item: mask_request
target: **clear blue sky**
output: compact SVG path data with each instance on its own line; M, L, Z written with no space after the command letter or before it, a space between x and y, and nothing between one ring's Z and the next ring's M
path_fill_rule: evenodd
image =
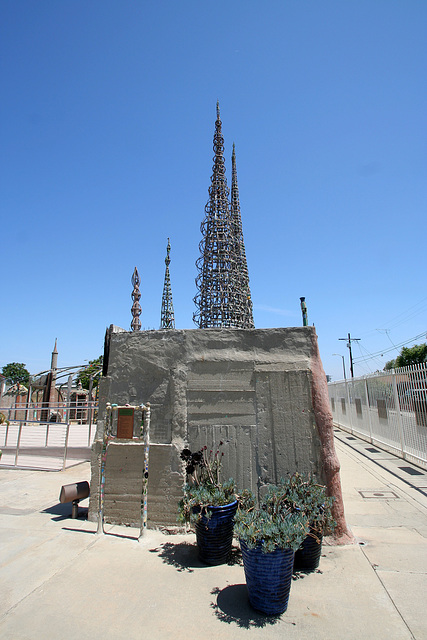
M54 340L58 338L59 366L71 366L101 355L106 325L130 328L131 276L136 265L141 277L142 326L159 328L167 236L171 238L171 277L177 328L194 328L192 319L198 245L212 168L212 146L216 100L220 100L228 179L231 184L231 149L235 141L243 227L257 328L301 325L300 296L306 296L310 324L316 324L325 371L335 379L342 378L341 353L348 360L347 343L338 341L349 332L362 340L354 348L354 357L386 351L382 356L355 364L356 376L380 368L400 351L395 346L427 332L426 250L427 88L427 3L423 0L344 0L201 1L60 0L3 0L0 6L1 121L1 262L0 367L12 361L24 362L32 374L49 367Z

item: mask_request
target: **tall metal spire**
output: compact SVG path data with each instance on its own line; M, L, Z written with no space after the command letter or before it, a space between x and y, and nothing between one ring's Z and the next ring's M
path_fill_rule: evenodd
M237 267L240 272L240 277L241 297L240 304L245 308L245 313L243 323L243 328L254 328L253 311L249 281L249 276L243 235L238 186L236 163L235 145L233 142L232 159L232 175L231 198L231 215L235 245L235 252L238 257Z
M137 268L135 267L131 280L133 286L133 290L131 296L133 300L133 304L131 310L133 318L131 324L131 331L139 331L141 328L141 323L139 317L141 314L141 306L139 302L141 295L139 288L140 283L140 279Z
M197 309L193 316L193 320L200 328L217 327L245 327L246 306L242 304L242 298L239 263L241 257L237 256L229 200L229 191L225 175L224 150L224 142L218 102L215 110L217 114L213 144L214 156L213 172L209 189L209 199L205 208L205 218L201 225L202 240L199 245L201 255L195 263L199 271L196 281L198 292L194 299Z
M170 251L171 247L169 238L168 237L167 251L167 255L165 259L165 264L166 266L163 293L162 297L161 320L160 329L175 329L174 311L170 279L169 264L170 266Z

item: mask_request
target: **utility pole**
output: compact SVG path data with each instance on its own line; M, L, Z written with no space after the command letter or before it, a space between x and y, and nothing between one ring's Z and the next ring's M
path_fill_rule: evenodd
M354 377L353 364L352 354L351 343L353 341L358 341L361 339L357 338L351 338L351 336L349 332L347 338L341 338L338 340L346 340L347 342L347 347L349 348L350 364L350 371L352 379Z

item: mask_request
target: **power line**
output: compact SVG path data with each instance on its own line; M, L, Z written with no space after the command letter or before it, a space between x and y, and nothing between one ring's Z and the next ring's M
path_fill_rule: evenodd
M414 337L387 349L379 351L375 353L371 354L369 358L355 358L355 363L361 360L375 359L377 356L381 356L392 351L397 350L402 347L416 340L426 336L427 331L423 331L423 332Z
M385 325L381 325L382 327L387 326L389 329L394 328L406 322L423 311L427 306L427 304L422 304L427 301L427 297L425 297L407 309L396 316L390 321ZM420 309L414 310L421 305Z
M427 297L424 297L416 303L400 313L396 316L394 316L388 321L379 326L378 328L370 330L361 334L363 338L378 331L384 330L385 327L389 330L407 322L417 315L423 312L427 307Z
M362 349L366 352L367 356L371 356L370 352L362 345L358 342L357 345L362 355L361 356L361 360L362 360L364 365L369 369L369 372L373 372L372 370L372 366L368 364L367 360L372 359L375 363L378 368L382 368L383 364L377 357L369 358L367 358L365 354L362 353ZM356 358L358 366L361 366L361 362L360 359Z

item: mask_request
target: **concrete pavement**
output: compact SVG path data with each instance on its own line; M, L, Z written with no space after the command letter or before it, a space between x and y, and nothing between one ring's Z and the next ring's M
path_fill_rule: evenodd
M280 619L270 619L254 612L248 603L243 568L236 543L231 564L208 568L198 562L194 535L170 535L165 532L149 530L138 543L136 529L106 525L106 535L96 536L96 524L82 518L70 520L71 505L58 505L60 487L71 482L90 479L89 463L85 463L62 472L44 472L0 469L0 637L6 640L138 639L144 636L158 639L219 638L244 638L353 639L365 637L391 640L416 638L427 639L427 615L423 606L427 589L427 473L345 433L336 431L336 436L347 521L356 539L356 544L340 547L325 545L318 573L305 575L293 581L288 609ZM81 502L82 514L88 502Z

